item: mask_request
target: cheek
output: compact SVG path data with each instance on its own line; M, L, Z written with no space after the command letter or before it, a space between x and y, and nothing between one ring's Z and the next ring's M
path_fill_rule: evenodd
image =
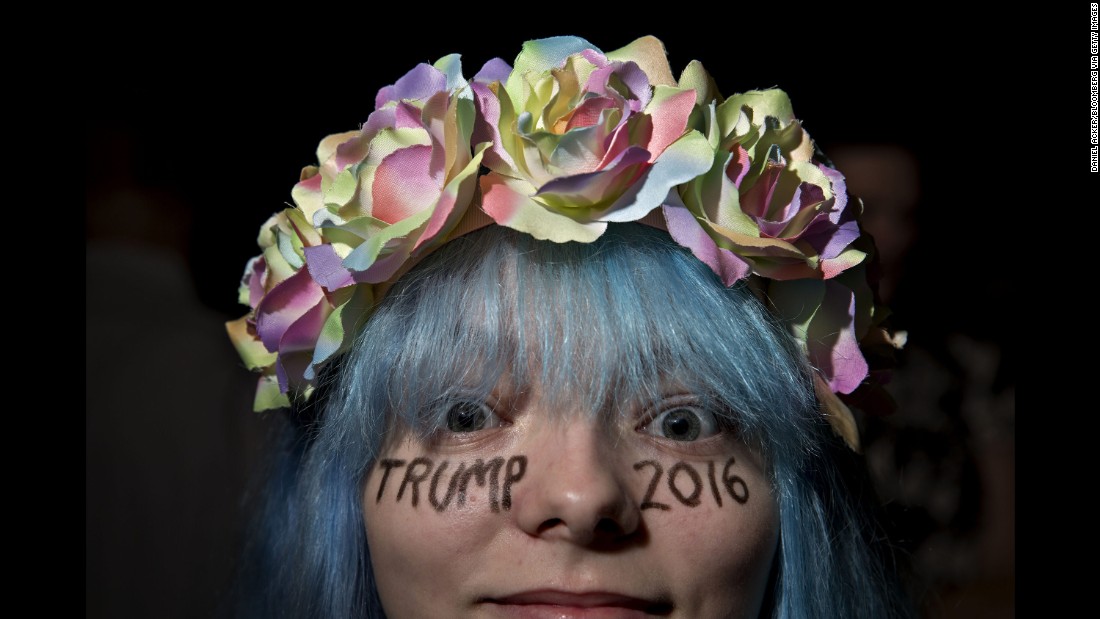
M708 464L694 462L687 465L696 469L701 485L688 473L675 474L683 465L665 463L665 474L653 495L654 502L668 505L668 509L651 508L642 510L654 552L653 557L665 563L682 600L690 600L689 617L731 617L754 616L753 611L761 606L778 543L778 508L765 474L748 456L739 456L728 469L723 460L716 461L713 475L708 470ZM698 499L697 506L689 507L684 503ZM669 484L670 472L675 475L676 484Z
M452 510L448 513L438 513L430 506L420 505L414 509L408 502L399 503L387 502L377 503L368 493L364 501L365 524L371 559L380 588L384 589L386 579L403 584L402 589L416 589L423 575L432 573L434 579L442 578L446 582L451 575L444 568L456 557L463 556L469 558L491 530L488 524L489 517L472 510Z
M364 521L375 579L387 612L394 616L420 616L450 612L456 602L443 595L422 596L423 591L459 591L471 572L470 567L486 559L482 556L501 529L505 513L501 506L507 472L507 462L497 468L491 459L480 469L472 471L441 459L398 453L377 463L367 475L362 494Z
M776 509L768 492L758 492L755 500L743 505L735 504L722 507L706 506L693 510L682 510L674 515L661 515L652 519L653 538L664 538L671 549L676 549L681 562L694 573L694 577L706 579L713 575L723 582L754 582L761 573L766 577L777 545L778 533Z
M763 602L778 539L774 516L746 505L734 509L710 507L663 524L669 531L666 538L666 556L675 556L669 561L677 563L671 571L682 600L688 600L687 615L697 617L757 617Z

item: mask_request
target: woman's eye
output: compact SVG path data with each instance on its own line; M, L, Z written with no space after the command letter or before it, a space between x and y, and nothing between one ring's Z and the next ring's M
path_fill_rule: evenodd
M472 432L490 428L499 427L501 424L500 420L486 404L472 402L455 402L446 413L446 426L449 431L461 433Z
M656 417L641 429L645 432L671 440L687 442L709 437L719 433L719 427L716 419L713 414L693 407L678 407L667 410Z

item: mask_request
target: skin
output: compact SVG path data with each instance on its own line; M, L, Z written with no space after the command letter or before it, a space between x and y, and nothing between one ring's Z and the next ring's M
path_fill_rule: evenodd
M523 477L511 485L511 508L490 510L489 486L470 483L464 506L455 501L439 512L427 501L428 483L421 483L419 505L411 505L411 484L400 501L395 500L406 468L393 468L378 499L384 470L376 463L366 477L363 490L364 520L377 586L388 617L634 618L638 617L751 618L759 615L778 538L777 509L761 458L725 431L684 441L664 436L661 413L685 408L705 418L709 413L693 406L691 394L679 394L651 407L638 407L635 418L609 421L582 409L551 417L536 395L489 403L487 422L469 433L443 430L423 442L400 432L381 456L410 462L418 456L451 463L439 482L438 497L460 463L525 455L528 462ZM703 479L699 505L687 506L668 487L668 473L679 461L693 467ZM723 466L732 456L736 463L728 470L742 479L749 498L741 504L722 489L722 507L717 504L707 477L708 461L714 461L721 490ZM655 460L664 469L650 501L668 504L668 509L640 508L656 469L636 463ZM680 495L690 495L694 487L687 474L676 476Z

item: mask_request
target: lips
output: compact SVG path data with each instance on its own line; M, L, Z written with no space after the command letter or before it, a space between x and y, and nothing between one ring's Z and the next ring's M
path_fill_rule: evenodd
M672 609L671 604L663 601L646 599L610 592L592 592L578 593L554 590L537 590L523 592L495 598L487 598L483 602L501 616L517 619L642 619L657 616L668 616Z

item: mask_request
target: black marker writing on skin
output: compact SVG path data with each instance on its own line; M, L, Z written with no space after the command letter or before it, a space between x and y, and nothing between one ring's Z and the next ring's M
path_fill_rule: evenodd
M491 512L509 511L512 506L512 486L525 476L528 459L523 455L515 455L508 458L496 457L489 460L477 459L473 463L463 462L451 473L445 493L439 498L441 482L452 462L444 459L437 468L429 457L418 457L408 462L398 459L384 459L377 461L383 470L375 502L381 502L391 472L395 469L407 466L395 496L395 502L401 502L408 490L411 505L415 508L419 505L421 483L427 482L428 501L437 512L445 511L457 495L458 507L465 506L472 481L477 487L488 488L489 508ZM684 506L693 508L701 505L704 483L701 475L692 463L679 460L668 469L667 482L669 492ZM641 510L650 509L669 510L671 505L653 500L665 472L660 463L654 460L644 460L633 465L636 472L648 467L654 470L640 506ZM746 481L731 472L737 461L731 456L725 463L722 474L722 484L730 496L739 504L745 504L750 496ZM707 477L715 503L721 508L723 502L716 476L716 462L707 461ZM685 492L685 486L690 487L690 492Z
M701 503L700 496L703 488L701 478L698 472L686 462L680 461L673 465L668 472L668 485L671 493L683 504L690 507L696 507ZM676 483L677 475L681 472L685 472L691 480L694 486L693 492L688 496L684 496Z
M640 461L633 466L636 471L646 466L652 466L654 469L654 473L640 507L641 510L652 509L669 510L670 508L667 504L651 501L663 472L661 465L657 462L653 460Z
M735 459L730 457L725 466L723 474L723 479L727 489L732 497L739 503L743 504L747 502L748 498L748 491L747 484L738 476L729 474L730 467L735 464ZM737 492L734 488L740 485L741 491Z
M396 467L404 466L405 462L404 460L389 459L382 459L379 464L384 468L383 476L381 481L376 499L376 503L380 501L389 475L392 469Z
M693 508L701 505L704 483L701 475L692 464L684 461L678 461L668 469L667 483L669 491L682 505ZM646 467L652 467L654 472L640 506L640 510L651 509L669 510L669 505L654 501L653 498L664 470L659 463L653 460L645 460L635 464L634 469L638 471ZM747 483L740 477L730 472L736 462L734 457L730 457L725 464L722 476L723 485L731 497L740 504L746 503L749 495ZM720 508L723 504L716 477L716 466L714 461L707 461L707 474L713 498ZM691 487L690 493L685 493L678 481L685 478Z
M490 508L492 512L500 512L497 496L498 488L498 475L504 463L503 457L497 457L490 460L487 465L482 459L478 459L460 476L457 504L462 507L466 501L466 493L469 482L472 476L478 486L484 487L487 475L489 479L489 489Z
M507 463L503 488L502 506L505 511L510 510L512 501L511 494L511 488L512 484L520 480L524 475L526 470L527 462L526 456L519 455L509 458ZM515 466L515 471L512 469L514 464L519 466Z
M440 478L451 462L443 461L437 469L432 478L429 489L429 501L436 510L440 512L444 511L452 499L455 493L457 480L465 466L461 464L456 474L451 476L447 491L442 500L437 499L437 488Z
M437 469L430 458L418 457L409 462L395 497L395 502L401 502L408 488L411 505L415 508L419 505L420 484L431 478L427 488L428 501L437 512L444 512L457 494L457 506L465 506L471 479L476 486L488 487L489 507L492 512L510 511L512 503L512 485L524 478L528 459L523 455L514 455L506 460L502 457L496 457L489 460L478 459L472 463L463 462L452 472L444 496L439 499L439 486L445 472L452 463L448 460L441 461ZM375 501L381 502L391 470L407 465L404 460L382 459L379 464L384 470ZM502 486L500 479L502 472L504 477Z
M411 500L413 507L418 506L419 496L419 484L426 479L432 468L432 461L423 457L419 457L414 459L409 463L397 494L397 500L399 503L408 484L412 483ZM424 471L418 474L414 472L418 466L424 466Z
M708 477L712 493L718 506L722 507L722 499L715 478L715 463L712 461L708 461Z

